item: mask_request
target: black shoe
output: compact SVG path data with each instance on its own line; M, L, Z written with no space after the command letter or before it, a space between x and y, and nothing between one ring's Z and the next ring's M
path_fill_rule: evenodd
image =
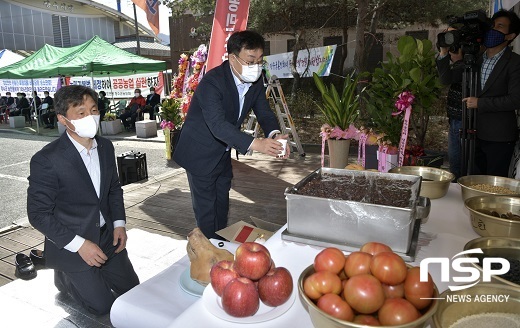
M16 268L15 273L16 277L26 280L29 280L36 277L36 271L33 263L30 258L26 255L21 253L18 253L15 258L15 264Z
M44 252L40 250L36 249L32 249L30 252L30 258L34 265L37 266L45 266L45 261Z

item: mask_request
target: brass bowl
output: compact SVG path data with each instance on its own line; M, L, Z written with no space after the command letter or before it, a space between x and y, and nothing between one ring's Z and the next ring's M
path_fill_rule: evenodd
M481 315L493 313L502 313L518 315L520 306L520 288L513 287L495 284L477 284L476 286L458 291L445 290L440 296L440 300L437 312L433 316L433 320L435 328L449 328L460 319L472 315ZM475 296L481 296L482 295L509 295L508 302L475 302ZM472 298L470 302L449 302L455 297L467 297Z
M303 285L306 278L315 272L313 265L310 265L302 272L298 280L298 291L300 299L304 307L309 313L313 325L317 328L342 328L346 327L351 328L369 328L374 326L363 325L343 320L338 319L320 310L314 302L309 298L305 294ZM421 328L426 326L427 322L433 315L436 311L438 306L438 300L434 299L427 310L419 319L404 325L392 326L394 328ZM439 293L436 286L434 284L434 298L438 298ZM389 326L379 326L382 327L391 327ZM420 312L423 313L424 310Z
M477 196L486 196L490 195L501 196L520 196L520 180L496 176L484 175L471 175L462 177L457 180L458 183L461 187L462 193L462 197L463 201L469 198ZM482 184L494 186L498 186L510 189L515 194L505 194L483 191L470 187L478 184Z
M476 257L480 260L484 257L497 257L520 260L520 238L492 237L480 237L482 238L477 238L470 241L464 246L464 251L476 248L480 248L483 252L483 254L476 256L476 254L465 254L466 257ZM491 283L496 284L501 284L516 288L520 288L520 285L495 275L491 275ZM482 268L475 263L471 263L471 265L479 270L482 277Z
M520 198L507 196L477 196L466 199L464 203L470 214L470 218L473 230L479 235L484 237L501 236L517 238L520 238L520 220L513 220L504 218L500 218L492 215L483 213L482 211L491 210L495 211L499 214L505 214L509 212L513 214L520 215Z
M396 173L421 176L422 178L420 196L427 197L431 199L441 198L446 195L451 182L456 176L452 173L438 168L423 166L403 166L401 167L396 167L389 170L389 173Z

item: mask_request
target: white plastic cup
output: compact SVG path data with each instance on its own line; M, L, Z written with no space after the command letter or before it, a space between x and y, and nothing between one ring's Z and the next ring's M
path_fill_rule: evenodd
M283 147L283 149L278 155L278 157L284 157L286 153L287 141L287 139L278 139L277 141L281 143Z

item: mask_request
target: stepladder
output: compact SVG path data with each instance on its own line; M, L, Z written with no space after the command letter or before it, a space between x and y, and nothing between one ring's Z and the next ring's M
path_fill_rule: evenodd
M267 99L274 105L274 109L280 126L280 132L284 135L288 135L287 147L290 147L291 153L294 153L295 148L300 156L305 158L305 154L293 120L289 110L289 108L280 83L278 78L274 75L267 81L266 95ZM253 112L250 112L244 131L256 138L259 134L260 126ZM248 150L247 155L252 155L252 150Z

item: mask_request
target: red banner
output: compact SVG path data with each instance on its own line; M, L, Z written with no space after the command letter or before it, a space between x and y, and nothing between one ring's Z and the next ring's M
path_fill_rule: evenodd
M246 30L247 24L250 1L248 0L217 0L213 23L209 49L208 52L208 59L206 65L206 72L217 66L227 59L227 41L232 34L236 31Z

